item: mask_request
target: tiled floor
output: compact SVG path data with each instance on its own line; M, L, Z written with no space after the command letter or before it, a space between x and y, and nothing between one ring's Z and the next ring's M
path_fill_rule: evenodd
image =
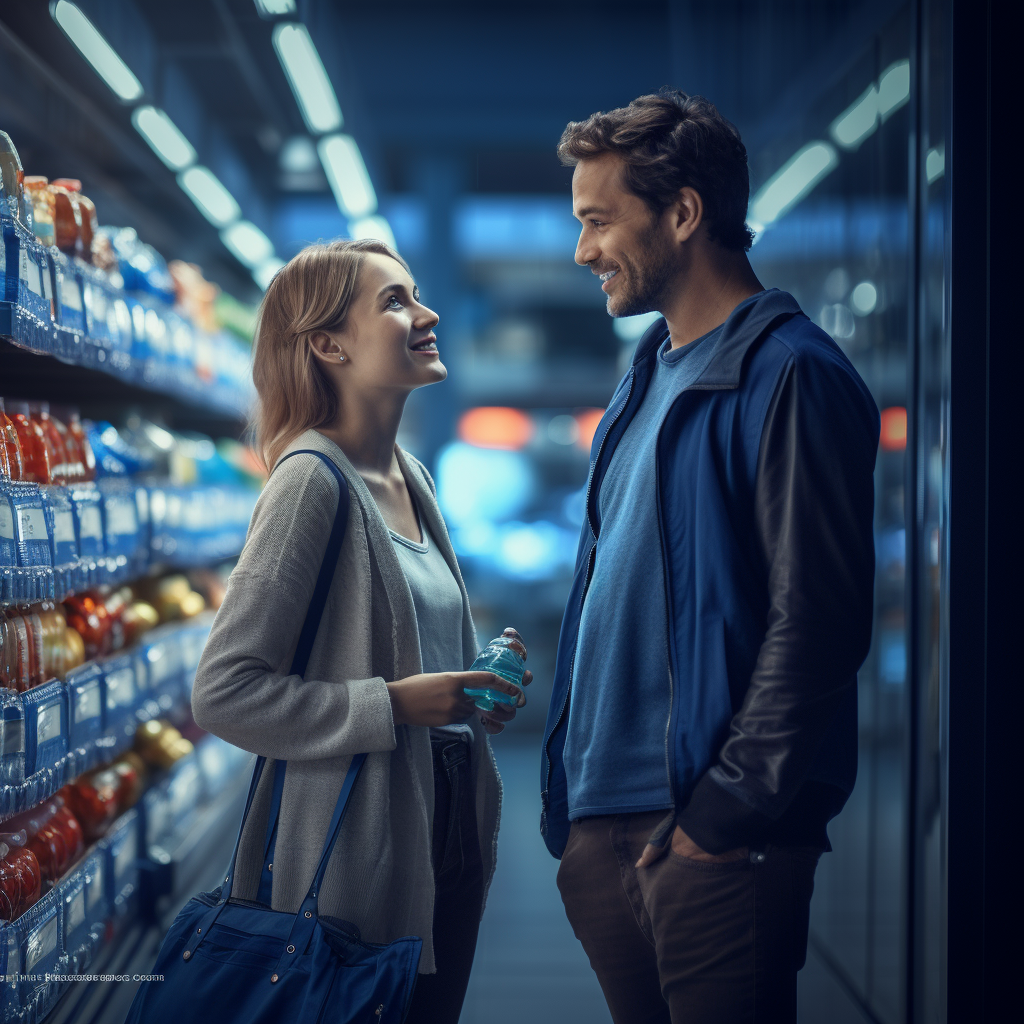
M610 1018L598 985L587 960L566 919L555 881L558 862L549 855L539 834L539 735L499 735L493 743L504 788L497 866L481 928L473 972L460 1024L610 1024Z
M610 1017L587 959L567 922L555 883L557 863L548 853L539 835L539 735L516 733L510 731L493 742L505 788L498 863L482 925L473 972L460 1024L610 1024ZM800 1024L864 1024L863 1016L813 950L800 977Z

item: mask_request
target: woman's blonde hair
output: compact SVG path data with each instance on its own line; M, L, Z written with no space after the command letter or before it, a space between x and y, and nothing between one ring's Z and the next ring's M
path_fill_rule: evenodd
M305 430L332 423L337 417L338 396L308 343L311 335L318 331L333 332L342 329L357 288L359 270L367 253L378 253L394 259L408 271L408 265L393 249L382 241L369 239L312 244L301 251L275 275L267 289L258 312L253 357L253 378L257 394L256 406L249 426L256 452L269 472L286 447Z

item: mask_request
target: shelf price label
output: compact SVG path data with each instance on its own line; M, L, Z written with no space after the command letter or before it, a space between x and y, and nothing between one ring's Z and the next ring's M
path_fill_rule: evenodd
M43 286L39 267L23 245L20 249L19 264L19 277L33 293L41 297L43 293Z

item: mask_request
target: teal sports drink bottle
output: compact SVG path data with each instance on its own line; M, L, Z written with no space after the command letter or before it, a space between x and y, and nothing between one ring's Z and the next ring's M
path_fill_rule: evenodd
M516 648L524 649L520 641L514 637L502 636L490 641L470 667L470 671L486 671L491 672L521 687L525 668L525 658ZM492 710L497 702L516 707L518 698L489 688L465 688L464 692L468 695L474 697L476 706L482 710Z

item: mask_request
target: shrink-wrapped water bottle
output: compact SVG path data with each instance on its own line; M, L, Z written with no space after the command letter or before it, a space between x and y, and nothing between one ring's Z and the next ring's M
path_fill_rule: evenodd
M470 667L470 671L483 671L492 672L522 688L525 669L526 648L517 636L503 635L490 641ZM497 702L515 707L518 701L518 697L488 688L465 688L464 693L475 698L476 706L482 710L492 710Z

